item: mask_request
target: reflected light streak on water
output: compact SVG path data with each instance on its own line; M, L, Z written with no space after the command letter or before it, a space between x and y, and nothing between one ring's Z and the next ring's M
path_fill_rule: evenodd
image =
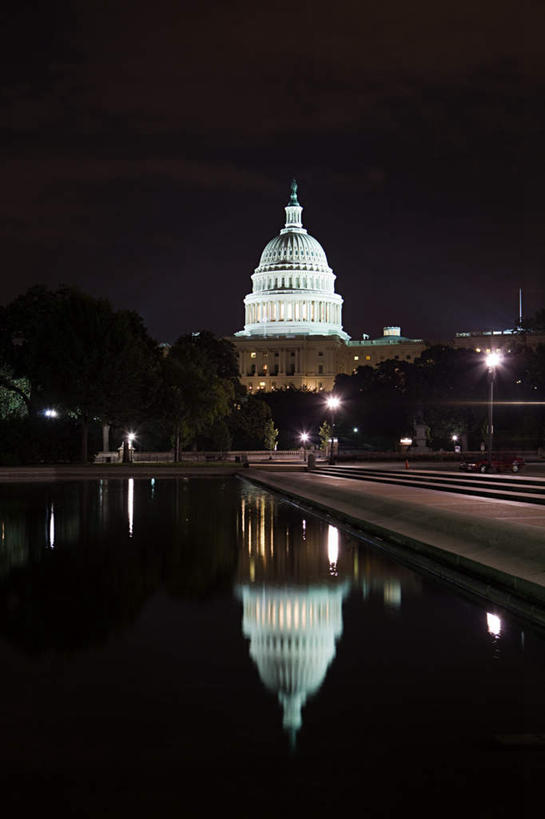
M49 524L49 545L52 550L55 544L55 525L54 506L52 502L50 509Z
M128 516L129 536L132 537L133 533L134 506L134 479L129 477L128 482Z
M337 566L339 550L339 530L335 527L329 524L328 531L328 556L330 567L330 574L337 574Z
M496 615L488 612L486 616L487 618L487 623L488 633L492 636L498 638L501 633L501 622L500 618Z

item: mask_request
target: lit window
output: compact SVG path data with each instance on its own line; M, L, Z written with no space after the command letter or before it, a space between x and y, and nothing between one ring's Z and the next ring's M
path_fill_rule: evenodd
M481 348L480 347L476 347L478 348L475 348L475 352L479 353L481 352Z
M366 355L365 358L365 360L369 361L371 360L371 356L370 355Z
M251 358L256 358L256 352L251 352L250 355Z
M358 355L354 355L354 360L357 361L359 360L359 356Z
M264 381L260 381L262 382L259 382L259 386L260 388L264 388L266 385Z

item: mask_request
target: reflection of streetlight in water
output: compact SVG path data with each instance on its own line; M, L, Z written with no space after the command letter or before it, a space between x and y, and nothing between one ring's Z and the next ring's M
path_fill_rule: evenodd
M499 638L501 633L501 620L497 615L487 612L487 624L488 632L491 636L495 638Z
M48 531L49 539L49 546L52 550L55 545L55 522L54 505L55 504L51 503L49 514L49 533Z
M493 613L487 612L486 618L487 620L487 627L488 633L491 639L492 655L493 659L495 660L499 659L501 653L500 649L501 645L500 636L501 638L502 624L500 618Z
M133 533L134 507L134 479L129 477L128 482L128 516L129 536L132 537Z
M329 524L328 531L328 552L329 568L330 574L335 576L338 574L337 567L339 551L339 532L337 528Z

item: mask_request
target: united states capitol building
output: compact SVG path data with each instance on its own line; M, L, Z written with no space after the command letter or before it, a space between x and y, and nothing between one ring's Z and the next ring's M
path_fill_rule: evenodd
M336 276L320 243L306 231L302 219L302 207L298 201L297 186L293 180L290 198L285 210L285 224L278 235L268 242L252 275L252 291L244 298L245 326L230 339L236 347L241 382L252 392L289 388L329 391L333 389L336 374L353 374L359 366L376 366L387 359L412 362L428 347L424 339L403 337L400 326L385 326L381 337L373 339L364 334L361 339L354 340L343 330L342 317L343 298L335 289ZM478 351L507 350L513 342L512 331L490 331L459 333L447 343L455 347L469 347Z

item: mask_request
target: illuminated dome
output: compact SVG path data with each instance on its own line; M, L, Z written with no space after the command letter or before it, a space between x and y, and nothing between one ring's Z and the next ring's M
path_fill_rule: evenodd
M278 236L269 241L261 255L260 262L252 276L253 291L244 298L246 320L244 328L237 336L336 335L346 340L350 337L342 330L342 297L335 293L335 275L329 266L325 252L319 242L308 234L302 223L302 209L297 198L297 187L295 179L292 183L290 201L285 208L286 216L285 226Z
M306 232L287 231L284 229L279 236L272 239L266 246L262 254L256 273L274 272L278 269L283 270L287 264L293 269L304 271L308 270L328 274L333 274L328 265L325 253L319 242Z

